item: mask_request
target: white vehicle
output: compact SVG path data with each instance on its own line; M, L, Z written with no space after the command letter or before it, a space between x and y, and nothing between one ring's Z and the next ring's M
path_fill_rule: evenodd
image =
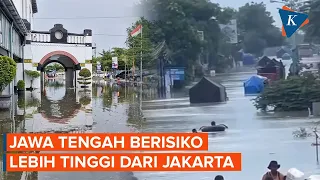
M313 57L313 49L311 45L309 44L301 44L297 46L299 52L299 56L302 57Z

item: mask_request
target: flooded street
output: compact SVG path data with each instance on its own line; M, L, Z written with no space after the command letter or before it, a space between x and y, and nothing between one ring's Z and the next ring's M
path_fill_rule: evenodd
M222 172L202 173L179 173L168 173L164 172L160 173L143 173L135 175L143 179L162 180L177 179L175 180L196 179L209 180L218 174L222 174L227 179L236 179L239 177L250 180L259 179L267 170L267 166L270 160L277 160L281 165L280 171L285 172L290 168L295 167L305 172L309 173L318 171L318 167L316 161L315 148L310 144L314 142L314 137L302 140L293 138L292 132L302 127L311 128L317 119L308 119L308 112L304 113L293 113L265 114L257 112L251 101L254 97L244 97L243 88L243 82L253 74L250 73L245 73L216 77L215 79L220 81L226 86L229 99L228 103L202 107L190 107L188 97L184 98L168 100L156 100L144 102L144 114L147 120L147 123L142 131L153 132L191 132L191 129L200 127L205 125L209 125L211 121L228 125L229 129L225 132L217 134L213 134L209 136L209 151L214 152L241 152L243 155L243 170L240 172L232 172L228 173Z
M209 135L209 152L241 152L243 156L243 170L239 172L212 172L208 173L202 172L192 172L188 173L176 172L169 173L165 172L137 172L133 174L141 180L178 180L213 179L215 175L220 174L224 175L226 179L236 179L240 177L249 180L259 179L267 170L267 166L270 160L277 160L281 165L280 171L285 172L290 168L295 167L307 173L317 172L318 168L315 157L315 148L310 144L314 142L314 137L303 139L295 139L291 133L301 127L311 128L318 119L308 117L308 113L289 113L269 114L259 113L255 108L251 100L253 96L245 97L243 91L243 82L256 72L237 73L215 76L214 80L219 81L226 86L229 99L226 103L204 106L190 106L187 89L176 92L171 92L169 99L159 99L156 90L150 87L144 87L143 102L141 107L139 87L111 84L103 82L93 85L91 92L65 88L64 83L59 81L51 81L47 83L44 91L25 92L26 99L17 97L17 107L14 112L15 117L13 122L9 112L2 112L0 117L2 121L1 128L2 133L13 132L68 132L72 133L93 132L131 132L135 131L148 132L191 132L191 129L209 125L211 121L225 124L230 127L226 132ZM2 172L5 180L25 179L32 180L66 180L70 179L85 180L89 179L102 180L130 180L128 173L86 172L78 173L58 173L41 172L32 174L25 178L26 173L8 173L5 177ZM140 108L142 111L144 118L140 118Z

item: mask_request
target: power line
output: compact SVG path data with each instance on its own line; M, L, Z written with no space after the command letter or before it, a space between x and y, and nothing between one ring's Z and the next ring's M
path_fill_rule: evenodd
M93 34L93 36L118 36L125 37L129 35L123 35L117 34L119 35L115 34Z
M132 18L140 18L136 16L112 16L114 17L110 16L106 16L104 17L63 17L59 18L57 17L53 17L37 18L33 18L36 19L43 20L54 19L67 20L82 19L117 19Z

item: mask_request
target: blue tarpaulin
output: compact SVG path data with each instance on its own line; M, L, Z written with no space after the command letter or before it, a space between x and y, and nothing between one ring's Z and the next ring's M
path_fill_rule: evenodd
M244 65L252 65L256 63L255 60L254 56L251 54L243 54L242 58L243 64Z
M246 95L251 95L258 94L262 92L264 88L264 83L266 79L267 81L267 78L260 76L256 75L251 77L246 81L244 83L244 91Z

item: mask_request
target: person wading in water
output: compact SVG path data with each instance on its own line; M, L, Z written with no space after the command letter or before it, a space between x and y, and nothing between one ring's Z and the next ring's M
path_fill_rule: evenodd
M279 170L280 166L277 161L271 161L269 164L269 166L267 168L271 170L265 174L264 175L262 179L263 180L267 180L267 178L268 176L273 178L273 180L284 180L284 175L282 175L279 171L278 173L278 168Z

